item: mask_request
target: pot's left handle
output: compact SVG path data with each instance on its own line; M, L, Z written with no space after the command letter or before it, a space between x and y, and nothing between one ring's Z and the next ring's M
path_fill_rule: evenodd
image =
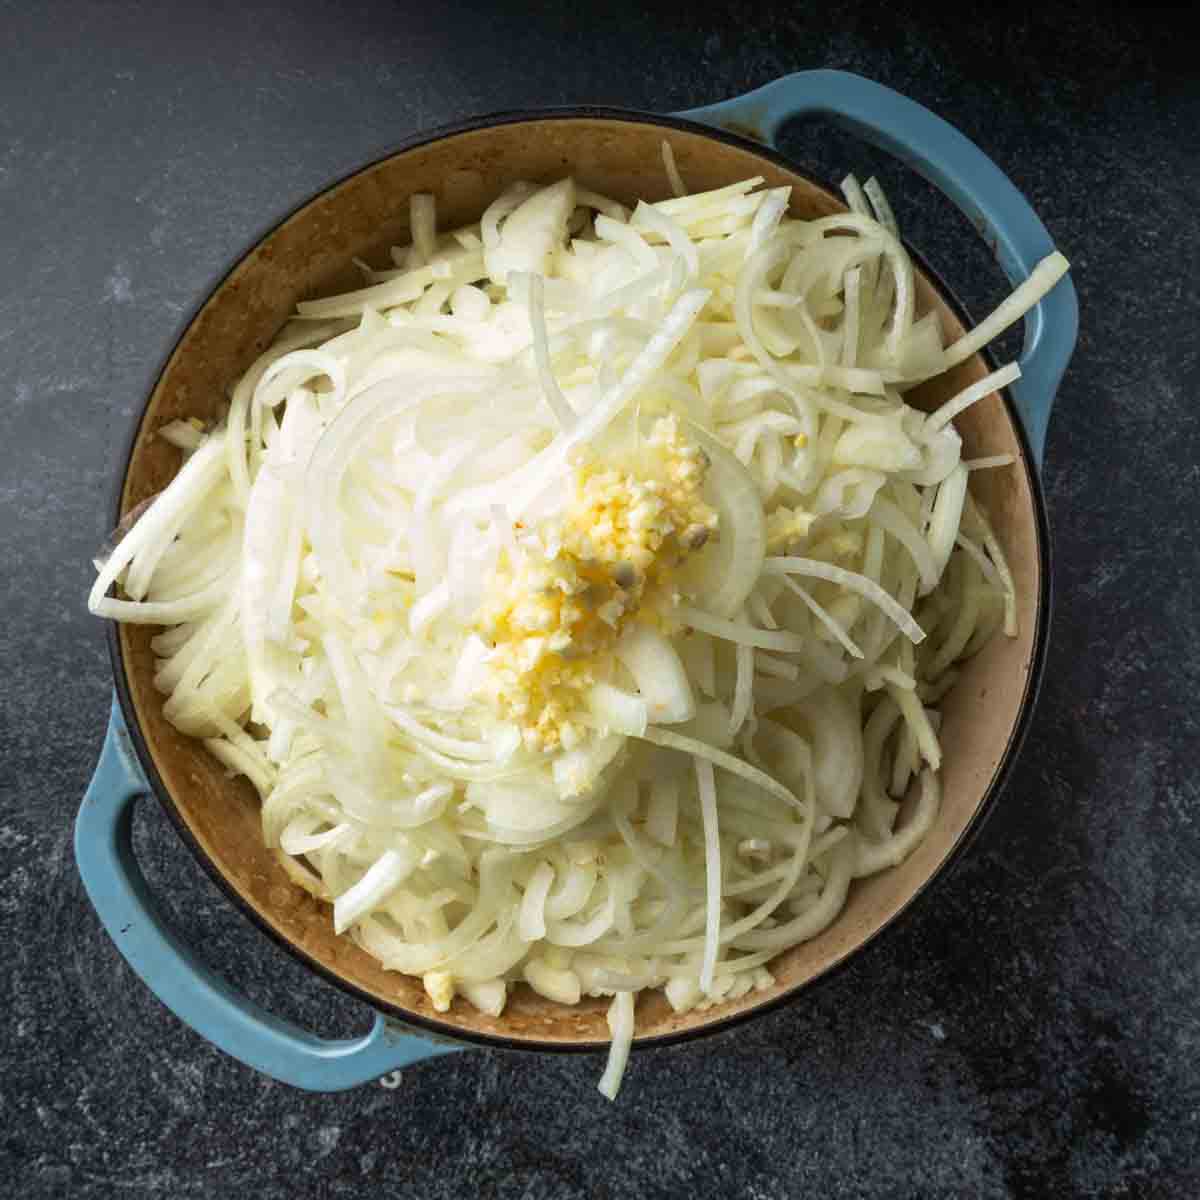
M421 1060L463 1047L448 1043L435 1043L397 1030L377 1013L372 1030L361 1038L324 1040L258 1007L206 967L166 924L154 900L132 849L132 805L150 791L132 751L121 711L114 700L104 747L78 815L75 833L75 858L88 895L108 933L130 966L170 1010L206 1039L245 1064L290 1085L312 1091L336 1091L354 1087Z

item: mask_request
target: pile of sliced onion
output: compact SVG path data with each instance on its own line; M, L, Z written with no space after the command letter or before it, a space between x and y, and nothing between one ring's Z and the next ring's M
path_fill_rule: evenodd
M631 210L568 181L508 187L473 226L438 232L433 196L411 198L412 238L354 292L306 303L234 391L227 416L212 427L174 421L159 432L183 454L181 470L102 562L89 605L98 615L164 627L153 642L168 718L261 792L264 839L296 883L332 903L334 924L391 969L423 977L432 1006L444 1011L456 996L497 1017L517 980L560 1003L611 996L612 1053L600 1090L615 1097L634 1035L636 994L660 986L677 1011L727 1002L772 984L770 959L835 921L853 879L900 863L938 818L938 710L960 662L1000 630L1016 633L1015 585L997 538L967 489L970 471L1007 465L1001 455L963 463L953 419L1019 373L1008 366L926 415L905 403L907 389L967 357L1038 301L1067 268L1056 252L973 334L943 348L936 317L914 311L913 269L879 185L845 181L849 213L806 222L788 216L788 189L761 190L759 178L688 196L668 147L663 154L675 197ZM492 655L474 620L502 562L552 554L546 542L580 462L622 453L665 414L706 454L705 498L718 515L718 535L679 569L665 620L634 623L600 659L571 745L535 751L481 689Z

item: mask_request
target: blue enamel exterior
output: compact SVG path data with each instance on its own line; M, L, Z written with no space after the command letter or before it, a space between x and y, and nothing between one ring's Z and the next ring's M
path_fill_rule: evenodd
M210 970L164 921L132 851L132 805L150 790L134 755L119 705L114 700L106 740L76 821L75 850L80 875L101 921L127 962L172 1012L202 1036L242 1062L292 1086L314 1091L335 1091L353 1087L433 1056L464 1048L401 1031L376 1013L371 1031L357 1039L324 1040L264 1011ZM792 74L744 96L678 115L772 142L784 121L803 114L821 114L843 122L866 140L888 150L940 188L969 217L994 249L1001 267L1015 286L1053 247L1047 231L1015 187L973 143L934 114L888 88L847 73L823 70ZM1074 287L1066 278L1027 316L1021 379L1011 390L1036 461L1040 464L1051 404L1076 340L1078 315Z
M135 972L176 1015L206 1039L248 1065L292 1086L315 1091L335 1091L353 1087L424 1059L462 1047L402 1033L376 1013L372 1029L363 1038L324 1040L264 1011L211 971L169 927L153 899L132 849L133 805L150 791L130 745L121 710L114 699L105 743L76 821L75 851L78 867L90 899L109 935Z

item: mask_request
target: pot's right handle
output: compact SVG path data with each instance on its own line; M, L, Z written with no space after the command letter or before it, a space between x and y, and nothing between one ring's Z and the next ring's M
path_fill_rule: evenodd
M951 125L917 103L884 86L854 74L833 70L813 70L788 75L745 95L678 115L741 133L748 133L772 145L783 122L803 114L824 115L892 154L934 184L963 212L986 240L1011 284L1017 287L1054 248L1049 233L1021 193L981 149ZM1024 348L1020 362L1022 377L1010 388L1036 463L1040 467L1049 417L1055 394L1075 346L1078 330L1078 307L1074 285L1065 277L1026 315Z
M114 698L109 726L101 756L77 818L74 847L79 871L96 912L126 961L167 1007L205 1038L238 1060L292 1086L314 1091L336 1091L359 1085L431 1056L462 1048L461 1044L433 1041L402 1031L377 1013L372 1030L361 1038L326 1040L262 1009L214 974L173 932L160 913L132 851L132 805L149 790L132 750L122 714Z

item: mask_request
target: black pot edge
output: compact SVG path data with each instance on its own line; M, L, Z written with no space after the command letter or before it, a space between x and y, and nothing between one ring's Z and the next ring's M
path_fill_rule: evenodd
M936 881L945 877L978 835L1008 778L1027 733L1042 684L1047 654L1052 603L1050 535L1044 497L1023 426L1007 389L1001 394L1021 444L1021 460L1034 500L1041 571L1041 589L1031 665L1019 716L999 765L976 812L940 866L884 925L821 974L770 1000L692 1029L634 1040L635 1050L665 1046L720 1034L796 1001L805 990L834 977L862 950L884 934L897 928ZM594 1053L606 1050L607 1042L538 1042L477 1033L388 1004L342 979L278 932L232 887L196 841L159 775L140 729L125 674L116 622L109 621L107 639L117 696L140 764L151 787L181 837L211 878L269 938L321 977L395 1023L440 1040L495 1049L549 1053ZM827 185L808 176L775 149L741 135L683 118L628 109L586 105L503 111L436 127L395 143L305 198L256 235L209 287L181 321L145 392L148 401L182 338L202 308L249 253L293 215L342 182L388 158L450 136L499 125L550 119L612 119L701 134L756 154L832 193ZM145 406L134 416L110 499L111 528L118 524L125 478L146 411ZM965 325L970 325L964 304L921 255L905 242L906 249ZM986 347L981 353L992 368L995 362Z

